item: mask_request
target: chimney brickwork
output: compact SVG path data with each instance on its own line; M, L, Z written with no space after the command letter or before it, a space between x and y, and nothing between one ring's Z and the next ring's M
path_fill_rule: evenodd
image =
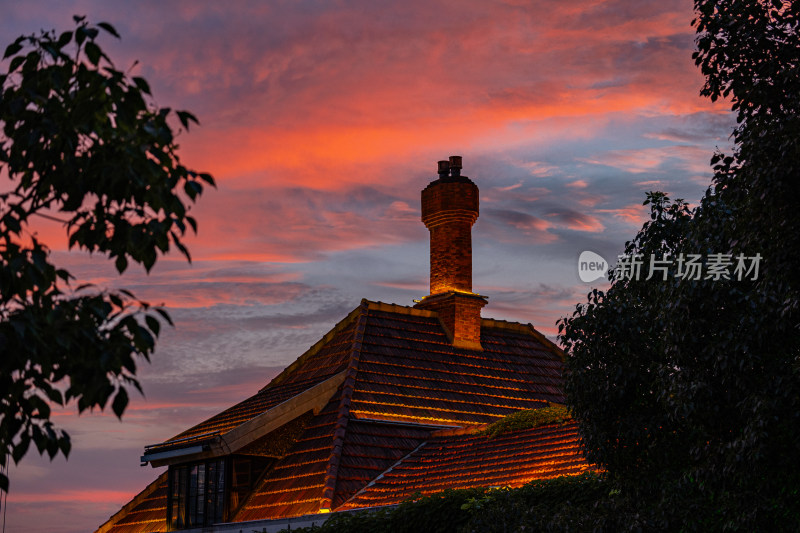
M472 292L472 262L471 229L479 214L478 187L466 178L461 178L466 181L445 181L437 180L428 185L422 192L422 220L430 232L430 294L434 295L453 290Z
M486 298L472 292L472 261L471 228L479 215L479 189L467 176L461 176L461 157L452 156L449 161L439 161L439 178L428 185L421 193L423 222L430 232L430 294L415 306L437 312L454 345L459 347L480 350L480 310L486 303Z

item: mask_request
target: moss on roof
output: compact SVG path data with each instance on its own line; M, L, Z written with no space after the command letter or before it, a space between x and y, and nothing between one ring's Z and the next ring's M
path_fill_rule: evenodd
M529 429L552 424L562 424L572 420L571 414L568 408L562 404L552 403L548 403L547 407L518 411L499 420L498 420L476 434L481 435L485 435L491 438L504 434L525 429Z

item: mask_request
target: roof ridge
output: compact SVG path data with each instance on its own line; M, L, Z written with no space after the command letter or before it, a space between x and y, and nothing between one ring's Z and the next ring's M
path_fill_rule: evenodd
M556 355L560 357L563 362L566 362L567 358L565 352L557 345L551 341L543 334L534 328L532 324L528 323L527 325L530 330L530 334L534 336L538 341L542 343L544 347Z
M485 317L481 317L481 326L486 327L515 331L526 334L530 334L530 328L534 327L529 323L525 323Z
M514 331L532 336L544 344L546 348L560 356L563 360L564 356L563 350L550 340L530 323L525 323L492 318L481 317L481 326L497 329L502 329ZM367 304L368 308L380 311L424 317L439 317L436 312L403 305L378 301L374 301L363 298L361 304Z
M424 317L436 317L437 313L431 311L403 305L378 301L373 301L366 299L362 299L362 304L366 304L369 309L373 310Z
M341 320L318 341L309 348L293 362L287 366L284 370L258 391L261 392L284 381L292 375L295 370L311 357L316 354L326 345L339 333L352 323L362 313L363 299L362 304L357 307Z
M366 328L367 318L369 314L370 302L364 299L358 309L359 313L352 341L352 347L346 375L342 385L341 397L338 410L331 452L328 462L328 466L323 487L323 493L320 503L319 512L330 512L335 492L339 467L347 426L350 416L350 406L361 354L362 344Z

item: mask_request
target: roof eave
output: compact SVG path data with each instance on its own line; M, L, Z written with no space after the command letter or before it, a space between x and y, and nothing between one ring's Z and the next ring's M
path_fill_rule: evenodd
M285 424L310 411L317 413L325 406L345 379L347 371L345 370L279 404L265 412L216 437L213 441L203 446L192 446L142 455L143 464L150 463L152 467L157 467L223 456L234 453Z

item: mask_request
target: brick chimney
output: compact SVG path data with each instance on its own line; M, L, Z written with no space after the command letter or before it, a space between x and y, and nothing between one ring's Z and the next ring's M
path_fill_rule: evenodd
M435 311L438 315L454 346L467 349L482 350L480 342L480 310L486 303L486 297L472 292L472 261L471 228L479 215L479 189L467 176L461 176L462 160L461 156L451 156L448 161L438 161L438 179L430 183L421 193L422 209L422 221L430 232L430 294L422 299L415 307Z

